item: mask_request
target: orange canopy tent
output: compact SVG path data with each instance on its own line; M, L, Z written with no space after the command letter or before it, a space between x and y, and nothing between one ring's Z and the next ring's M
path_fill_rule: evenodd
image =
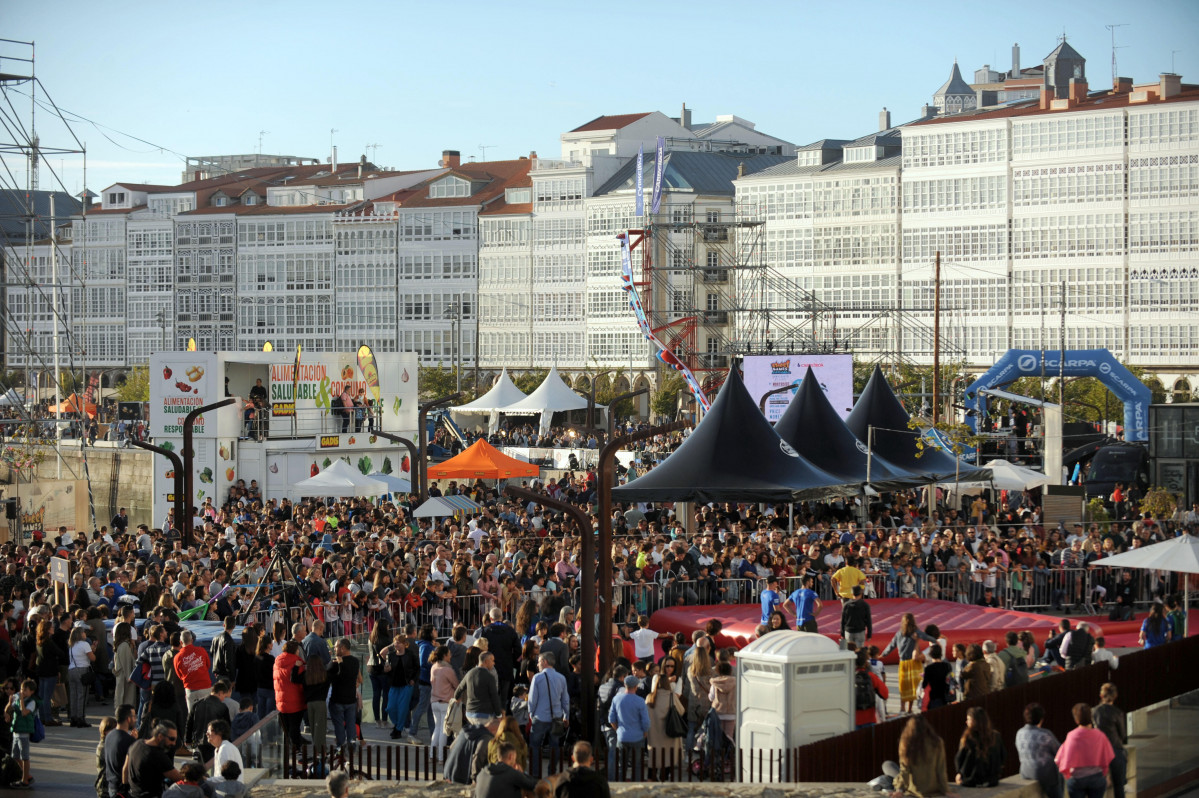
M507 456L481 438L458 455L442 463L428 467L428 477L438 479L452 478L457 479L500 479L518 477L539 477L540 470L537 465Z
M48 412L52 413L71 414L77 414L81 401L77 394L73 394L64 400L58 406L50 406ZM84 411L88 417L94 418L97 414L97 407L95 403L87 402L83 404Z

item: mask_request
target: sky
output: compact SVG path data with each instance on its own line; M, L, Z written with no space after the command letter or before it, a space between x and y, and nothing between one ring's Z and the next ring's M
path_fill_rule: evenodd
M1024 8L993 3L764 0L744 5L725 2L548 2L459 0L454 3L206 0L202 3L39 0L0 0L0 36L36 43L36 71L43 88L71 121L69 129L40 107L35 121L43 146L76 148L72 135L87 147L87 186L97 192L116 182L178 183L186 156L259 152L327 159L335 143L341 163L366 156L377 165L399 169L432 168L445 148L461 150L463 159L493 160L525 156L560 157L559 135L600 115L658 110L676 117L684 101L698 123L729 112L756 123L759 130L801 145L823 138L855 138L873 131L884 105L897 123L915 118L958 61L967 82L982 65L1010 69L1012 43L1019 42L1023 67L1042 61L1064 34L1085 58L1091 88L1110 87L1112 42L1107 24L1115 24L1119 74L1147 83L1172 67L1185 81L1199 82L1199 1L1179 0L1040 2ZM82 155L49 155L39 183L78 193L85 186ZM0 182L25 186L26 165L6 155ZM6 93L16 113L29 118L28 86L15 86ZM0 57L26 57L29 49L0 42ZM3 59L0 72L24 73L28 65Z

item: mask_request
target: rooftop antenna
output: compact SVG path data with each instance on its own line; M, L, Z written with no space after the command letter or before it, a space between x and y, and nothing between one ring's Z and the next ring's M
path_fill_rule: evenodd
M258 154L261 155L263 151L263 139L265 135L269 133L269 131L261 130L260 129L258 137Z
M486 149L493 148L499 145L483 145L477 145L481 152L481 160L486 162Z
M1120 27L1124 27L1129 25L1129 23L1120 23L1116 24L1108 24L1104 26L1111 32L1112 66L1112 85L1114 86L1118 74L1117 67L1117 50L1122 48L1116 47L1115 39L1116 29Z
M364 145L364 150L372 151L370 160L373 164L375 162L375 158L377 154L377 150L381 145L376 143Z

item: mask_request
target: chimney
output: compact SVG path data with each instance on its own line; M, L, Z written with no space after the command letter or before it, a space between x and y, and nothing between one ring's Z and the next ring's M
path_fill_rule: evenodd
M1116 77L1114 81L1113 92L1117 94L1126 94L1132 91L1133 82L1132 78L1126 77Z
M200 170L195 170L194 173L194 180L200 180L202 175L202 171Z
M1019 44L1015 43L1012 48L1012 68L1011 77L1019 77L1020 73L1020 51Z
M334 144L332 148L331 161L331 173L336 174L338 167L337 152L337 148Z
M926 104L921 107L921 119L930 119L936 116L938 112L937 108L933 105Z
M880 131L891 129L891 115L885 106L879 114L878 122Z
M1164 100L1178 95L1181 90L1181 76L1173 73L1161 73L1160 79L1159 99Z
M1054 99L1054 89L1049 86L1043 86L1040 88L1039 101L1039 106L1040 110L1049 110L1051 101Z
M743 162L739 162L737 170L737 178L743 178L745 175L745 166Z
M680 119L680 125L689 130L691 129L691 121L692 115L690 111L683 102Z
M1086 99L1088 91L1088 83L1083 79L1075 78L1071 78L1069 82L1069 91L1068 98L1072 104L1084 101Z
M538 156L537 152L535 151L530 151L529 158L529 160L537 160Z
M437 164L442 167L453 168L459 167L461 160L460 151L454 150L443 150L442 154L442 158Z

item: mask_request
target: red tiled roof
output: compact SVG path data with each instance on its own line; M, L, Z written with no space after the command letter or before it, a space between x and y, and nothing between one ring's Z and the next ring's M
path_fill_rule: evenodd
M445 178L447 174L440 174L415 187L411 195L402 201L403 207L441 207L485 205L497 198L502 198L506 188L516 186L518 181L526 181L533 162L525 157L517 160L466 163L454 168L448 173L473 183L484 182L484 186L467 197L435 198L429 197L429 188L432 183Z
M524 203L508 204L501 201L495 205L488 208L480 212L480 216L512 215L531 214L533 208L532 203Z
M127 214L137 210L145 209L147 205L143 204L129 208L95 208L87 210L86 215L113 214Z
M145 191L147 192L164 190L172 188L169 186L150 184L143 184L119 182L112 185L117 186L133 191Z
M650 112L616 115L604 115L596 118L585 124L574 129L569 132L583 132L621 129L649 115Z
M1144 102L1130 103L1130 94L1108 91L1102 94L1091 95L1067 109L1040 109L1039 99L1027 99L1016 104L978 112L970 112L914 122L913 126L964 122L1039 115L1114 109L1129 107L1133 108L1185 101L1199 100L1199 85L1184 83L1179 94L1165 100L1154 98ZM1157 84L1149 84L1139 88L1152 90Z

